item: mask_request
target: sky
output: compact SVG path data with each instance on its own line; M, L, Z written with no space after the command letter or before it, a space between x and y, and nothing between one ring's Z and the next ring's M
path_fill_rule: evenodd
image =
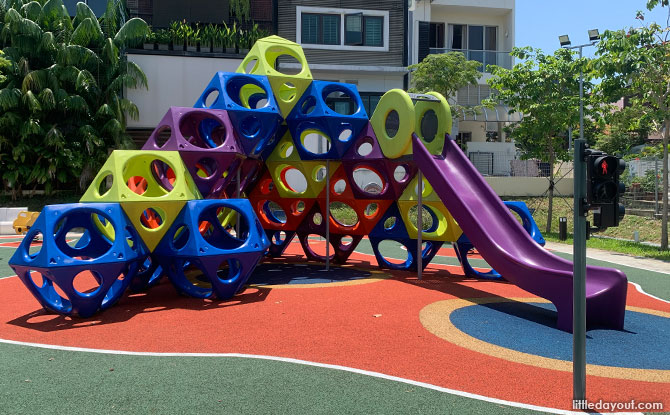
M667 18L668 8L658 7L651 11L646 11L646 0L516 0L515 44L519 47L524 46L530 46L541 49L546 53L553 53L559 46L558 35L568 34L573 45L588 43L588 30L597 28L602 34L606 29L613 30L631 27L640 27L642 22L635 19L637 9L645 12L645 22L656 21L664 26ZM596 47L584 48L584 56L593 56Z

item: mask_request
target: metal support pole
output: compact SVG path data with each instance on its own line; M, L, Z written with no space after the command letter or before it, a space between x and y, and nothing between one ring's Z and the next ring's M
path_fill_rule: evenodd
M326 202L325 217L322 219L325 220L326 232L326 271L329 271L330 265L330 245L329 241L330 237L330 228L329 224L330 220L330 176L329 171L330 167L329 160L326 160Z
M235 195L236 199L240 199L241 185L241 171L243 164L243 162L237 170L236 177L236 190ZM240 217L239 213L236 212L236 224L235 229L237 238L240 238Z
M582 138L575 140L574 153L574 230L573 259L574 263L573 274L573 400L586 400L586 395L586 234L587 228L585 199L586 201L586 170L585 155L586 141Z
M658 180L659 176L658 159L655 155L654 159L655 171L655 175L654 179L655 183L655 215L659 214L660 213L659 200L659 184Z
M422 249L423 241L422 243L423 221L422 214L423 208L422 203L423 181L423 176L421 170L419 169L417 177L418 177L418 201L417 208L418 206L417 215L417 269L418 279L421 280L422 278Z

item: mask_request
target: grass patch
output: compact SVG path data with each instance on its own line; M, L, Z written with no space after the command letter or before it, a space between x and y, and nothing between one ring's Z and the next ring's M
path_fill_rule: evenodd
M639 257L656 259L666 261L670 261L670 251L661 251L660 248L643 244L627 241L605 238L590 237L586 244L588 248L600 249L613 252L617 252ZM548 241L572 245L573 243L573 235L569 233L567 241L559 241L558 233L553 232L547 235L543 234L544 238Z

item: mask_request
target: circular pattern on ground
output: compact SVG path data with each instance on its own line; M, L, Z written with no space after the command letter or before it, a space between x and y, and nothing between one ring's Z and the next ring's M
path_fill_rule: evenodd
M444 300L426 306L420 313L421 322L427 330L441 338L467 348L508 360L545 368L566 371L572 371L572 334L555 329L556 311L552 304L540 299L521 299L484 298L468 300ZM670 336L670 313L633 307L628 307L626 312L625 331L595 329L587 331L587 373L600 376L656 382L668 382L670 378L670 356L658 347Z

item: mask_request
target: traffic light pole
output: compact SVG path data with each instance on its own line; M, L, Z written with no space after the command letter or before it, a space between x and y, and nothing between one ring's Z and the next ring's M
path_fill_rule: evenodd
M586 219L587 212L586 201L586 163L585 159L586 141L583 137L574 141L574 216L573 221L574 225L573 236L573 318L573 400L586 400L586 395L586 228L587 224Z

